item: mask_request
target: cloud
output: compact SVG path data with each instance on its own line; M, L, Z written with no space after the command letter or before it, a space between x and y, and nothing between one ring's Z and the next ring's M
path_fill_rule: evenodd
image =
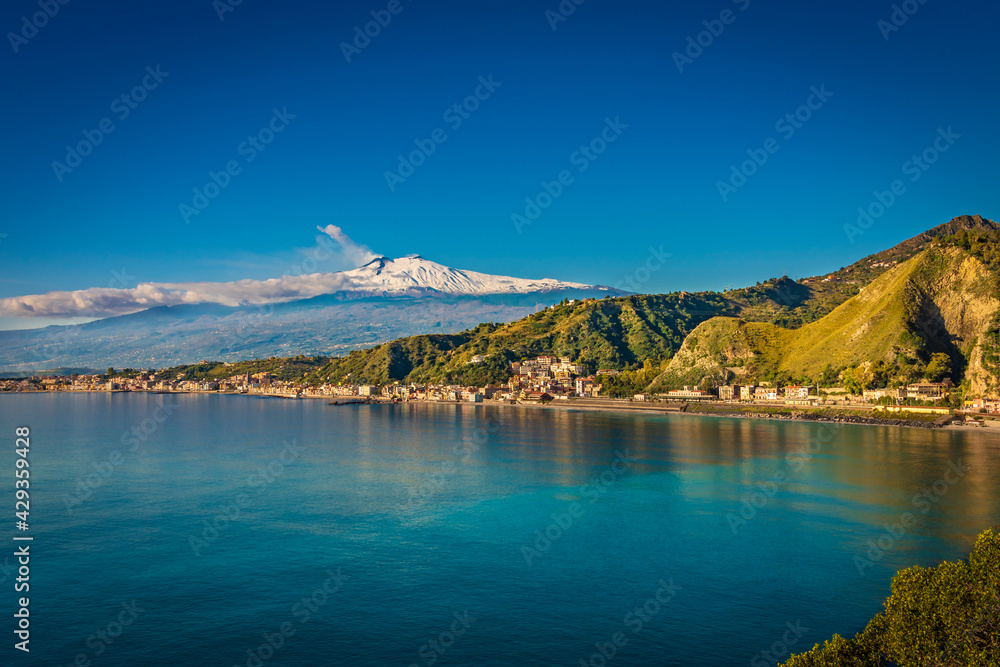
M321 236L319 247L305 252L306 259L289 267L288 272L294 274L266 280L243 280L227 282L140 283L134 288L92 288L74 291L62 291L0 299L0 316L23 318L83 317L102 318L138 312L152 307L191 304L216 304L228 306L259 305L284 302L355 288L352 278L340 272L310 273L305 272L335 259L338 254L353 267L360 267L378 256L365 246L356 243L336 225L318 229L340 245L339 251Z
M317 229L327 235L338 243L341 247L345 256L352 262L353 266L358 267L362 266L366 264L379 256L373 252L366 246L355 243L340 227L331 224L324 228L317 226Z
M0 315L15 317L106 317L136 312L157 306L210 303L231 306L277 303L315 296L352 288L353 284L350 278L340 273L318 273L304 276L289 276L261 281L247 280L224 283L142 283L132 289L94 288L70 292L52 292L45 294L0 299Z

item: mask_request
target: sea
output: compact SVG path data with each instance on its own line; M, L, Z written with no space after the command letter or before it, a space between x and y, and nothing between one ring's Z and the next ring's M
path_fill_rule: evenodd
M0 395L0 478L5 489L7 546L0 552L3 665L142 667L185 666L620 666L728 667L774 665L837 634L853 636L881 609L896 570L966 558L978 533L1000 523L1000 438L979 432L469 404L328 405L326 401L219 395L97 393Z

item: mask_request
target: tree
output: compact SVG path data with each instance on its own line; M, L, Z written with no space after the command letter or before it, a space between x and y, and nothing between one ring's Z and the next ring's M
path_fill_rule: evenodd
M843 383L846 390L853 395L862 395L864 387L859 377L858 369L850 368L843 372Z
M950 356L944 353L934 353L926 367L925 372L925 376L932 382L939 382L946 377L950 377L952 370L951 360Z
M890 596L884 604L884 611L878 614L861 633L850 640L836 635L821 646L817 644L811 651L791 657L783 667L879 667L892 664L901 667L995 667L1000 650L1000 531L988 530L980 534L968 561L946 562L932 568L912 567L899 571L893 579Z

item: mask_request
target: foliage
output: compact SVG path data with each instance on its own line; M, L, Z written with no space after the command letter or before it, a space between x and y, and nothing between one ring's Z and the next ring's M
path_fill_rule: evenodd
M458 370L448 372L444 379L445 383L464 386L473 386L480 387L492 384L505 383L512 375L508 354L500 353L494 353L487 356L482 363L474 364L467 364Z
M612 398L632 398L635 394L642 393L646 388L667 366L668 360L664 359L657 362L647 359L642 366L624 371L614 376L601 376L599 382L602 386L601 395Z
M657 365L661 359L669 359L691 330L706 319L739 307L719 295L706 293L700 294L645 295L571 303L567 301L507 325L487 324L458 334L410 337L334 359L308 379L321 381L382 383L388 381L452 383L474 385L505 380L510 374L503 366L503 361L519 361L542 355L566 356L592 373L602 369L624 370L639 367L650 359ZM485 364L468 364L474 355L487 356Z
M794 656L785 663L785 667L876 667L893 664L903 667L996 667L1000 653L1000 531L988 530L979 536L968 561L946 562L932 568L914 567L899 571L893 579L891 596L885 602L884 611L876 616L861 633L849 640L836 635L830 640L806 653Z
M330 358L324 357L308 357L300 355L296 357L284 358L271 357L267 359L231 363L208 361L174 367L157 373L162 380L201 380L215 381L237 375L264 373L270 373L280 380L291 381L300 379L327 363Z
M1000 311L993 316L995 317L981 339L982 363L984 368L987 372L990 384L990 389L996 391L998 380L1000 377Z
M932 382L938 382L951 375L952 369L951 357L947 354L943 353L934 353L926 367L925 374L926 378Z

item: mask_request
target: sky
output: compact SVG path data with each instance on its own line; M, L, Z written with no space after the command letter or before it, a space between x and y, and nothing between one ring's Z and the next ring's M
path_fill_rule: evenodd
M964 213L1000 219L998 50L993 45L1000 9L995 3L920 1L811 3L751 0L695 2L344 0L340 1L206 0L72 2L8 0L0 11L5 160L0 163L0 299L86 289L271 279L288 275L329 242L331 224L345 245L325 255L318 271L352 269L367 252L392 257L416 254L452 267L504 275L614 285L629 276L639 292L736 288L775 276L802 277L827 273ZM40 318L0 311L0 329L79 321L88 314L81 308L75 317Z

